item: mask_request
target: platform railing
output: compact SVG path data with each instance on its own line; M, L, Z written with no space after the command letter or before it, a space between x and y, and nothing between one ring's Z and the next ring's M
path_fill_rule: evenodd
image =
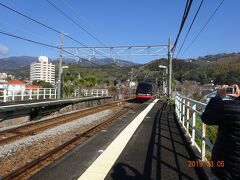
M28 89L16 90L0 89L0 102L18 101L31 100L39 100L52 99L56 99L57 97L56 89L52 88L41 88L39 89Z
M101 97L108 96L108 89L82 89L81 91L83 96L94 96ZM76 94L77 94L76 90L75 93Z
M201 155L201 160L206 160L206 147L208 147L212 151L213 145L210 141L206 136L206 124L205 124L201 121L200 117L206 106L206 104L183 96L177 93L175 96L175 107L176 115L180 123L190 137L191 139L191 145L196 147L198 151ZM196 139L196 135L200 136L200 140Z

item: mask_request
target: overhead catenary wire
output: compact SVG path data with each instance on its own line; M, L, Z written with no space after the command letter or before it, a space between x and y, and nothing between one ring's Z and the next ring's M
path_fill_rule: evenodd
M56 46L55 46L41 42L33 40L23 37L19 36L6 32L5 32L1 30L0 29L0 34L4 35L18 39L26 41L32 43L47 47L49 48L60 49L60 47ZM64 49L63 48L63 52L64 52L71 55L76 56L76 55ZM91 61L83 59L85 61L87 61L95 65L99 65ZM78 57L80 58L79 55Z
M40 25L45 27L46 28L55 32L59 34L63 33L58 30L43 23L35 19L31 18L31 17L20 12L0 2L0 5L5 8L14 12L17 14L22 16ZM63 34L67 37L77 43L85 47L87 47L86 45L77 40L70 36L66 34Z
M173 52L173 56L175 51L175 50L177 46L178 41L183 28L186 20L188 16L189 12L191 8L192 2L194 0L188 0L186 3L185 8L182 19L180 27L175 41L173 46L171 50Z
M106 47L106 44L104 43L94 35L81 25L75 20L68 15L59 8L54 4L51 1L47 0L45 1L48 3L59 12L65 17L73 23L82 30L86 33L91 37L97 41L99 43L105 47ZM100 55L101 55L106 58L110 58L108 57L103 54L99 52L95 52ZM71 9L73 9L69 4L67 5L70 6ZM118 56L114 51L113 54L117 55Z
M17 10L10 7L0 2L0 5L5 8L12 11L13 12L32 21L46 28L59 34L63 33L58 30L43 23L35 19L33 19L33 18L18 11ZM63 35L65 36L79 44L87 48L89 47L79 41L70 36L66 34ZM106 56L105 56L98 52L95 52L105 57L108 57Z
M52 48L59 49L59 47L55 46L40 42L29 39L15 35L7 32L0 31L0 34L3 34L4 35L13 37L19 39L30 42L36 44Z
M40 39L45 41L49 41L49 39L47 39L47 38L35 33L31 32L30 30L26 29L20 27L15 24L11 24L8 22L4 22L0 21L0 25L1 24L5 26L9 26L12 30L13 28L16 29L18 31L20 31L24 33L28 34L37 38L41 38ZM50 44L54 44L53 42L49 42Z
M183 47L188 36L195 21L197 16L198 15L204 1L205 0L201 0L200 4L195 14L191 24L188 30L186 35L185 36L184 40L176 56L176 58L177 58L181 51Z
M63 3L66 4L67 8L68 6L69 8L73 14L74 14L77 19L78 22L82 22L83 21L88 22L86 20L82 18L82 17L76 9L72 6L68 0L62 0Z
M204 25L198 33L190 43L183 53L182 56L184 55L193 44L197 39L199 36L207 26L215 15L222 5L224 1L225 0L222 0L217 7L213 12Z
M91 33L85 28L82 26L76 21L68 15L65 13L50 1L48 0L45 1L47 2L58 11L64 16L77 26L90 36L98 42L104 46L106 46L104 43Z

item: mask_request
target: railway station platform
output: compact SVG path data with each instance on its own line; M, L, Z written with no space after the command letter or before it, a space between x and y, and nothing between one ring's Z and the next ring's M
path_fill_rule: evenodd
M163 104L159 99L154 99L144 103L136 110L132 110L126 115L80 145L72 150L64 156L60 158L31 177L31 179L71 179L96 180L103 179L126 180L140 179L141 180L178 179L207 179L207 176L201 168L193 168L188 166L188 160L196 160L175 117L174 107L169 105Z
M92 107L106 103L111 102L112 102L113 98L109 96L105 96L103 97L86 97L67 99L50 100L34 101L35 100L24 102L14 102L4 103L0 104L0 128L2 127L6 127L14 125L18 125L24 123L34 120L39 119L46 117L47 117L52 114L58 115L86 108Z
M65 99L51 100L33 101L35 100L24 102L25 101L19 102L15 102L1 103L0 106L0 112L16 111L18 110L35 108L39 108L51 106L56 106L72 104L81 102L95 100L108 99L112 98L110 96L107 96L103 97L85 97L79 98Z

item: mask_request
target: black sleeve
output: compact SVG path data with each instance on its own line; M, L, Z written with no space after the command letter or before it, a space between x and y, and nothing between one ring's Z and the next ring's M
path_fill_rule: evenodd
M222 117L223 119L223 100L218 96L211 98L205 109L206 110L202 113L201 118L204 123L208 125L219 125L221 122Z

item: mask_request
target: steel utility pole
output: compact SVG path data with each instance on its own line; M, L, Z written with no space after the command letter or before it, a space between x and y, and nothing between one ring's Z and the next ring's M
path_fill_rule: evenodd
M60 44L60 48L59 63L59 68L58 83L58 99L61 99L61 91L62 79L61 75L62 77L62 64L63 50L63 37L64 35L62 31L61 33Z
M130 87L129 85L130 89L130 99L132 96L132 87L133 73L133 67L131 70L130 83Z
M166 78L167 73L166 72L167 70L165 68L165 72L163 69L163 76L162 81L163 79L163 85L162 83L163 87L163 95L165 92L165 86L166 82L165 84Z
M171 41L171 37L169 37L168 46L168 59L169 63L168 70L168 98L170 99L172 96L172 52Z

